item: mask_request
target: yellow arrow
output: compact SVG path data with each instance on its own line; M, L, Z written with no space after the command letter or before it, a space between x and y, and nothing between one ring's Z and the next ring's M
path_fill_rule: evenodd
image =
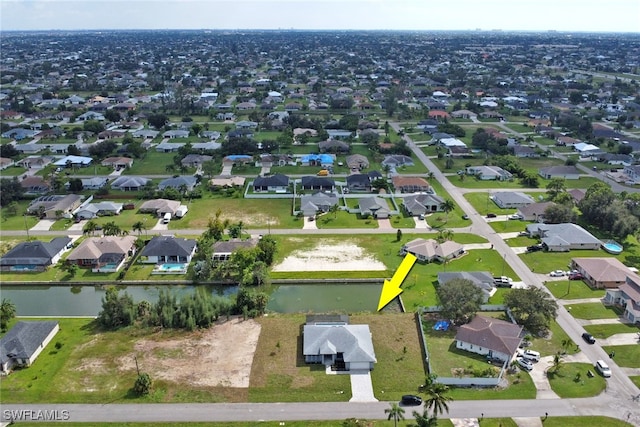
M403 292L400 286L410 271L416 260L416 256L412 254L408 253L403 260L390 281L385 279L379 301L377 310L379 311L383 308L395 298Z

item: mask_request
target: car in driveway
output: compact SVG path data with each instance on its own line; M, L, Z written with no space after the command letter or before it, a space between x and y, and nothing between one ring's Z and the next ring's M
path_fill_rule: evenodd
M510 220L520 220L522 219L520 215L516 214L511 214L513 215L509 215L508 218Z
M527 371L529 371L533 370L533 363L530 361L521 357L517 357L516 360L517 364L523 369Z
M542 244L538 244L536 245L532 245L527 247L527 252L534 252L543 250L543 248Z
M561 277L565 276L565 272L561 270L555 270L551 272L548 274L552 277Z
M577 272L570 272L568 276L569 280L580 280L584 279L583 275L581 273Z
M418 406L422 404L422 398L418 396L414 395L403 395L401 399L401 404L407 406Z
M485 216L488 218L495 218L498 216L494 213L489 213Z
M512 283L513 281L510 277L502 276L498 276L500 277L495 277L493 278L495 287L508 287L508 288L512 287Z
M586 342L590 344L595 344L596 341L594 337L590 334L586 332L582 334L582 337L585 341Z
M540 353L534 350L526 349L522 354L523 358L533 362L538 362L540 359Z

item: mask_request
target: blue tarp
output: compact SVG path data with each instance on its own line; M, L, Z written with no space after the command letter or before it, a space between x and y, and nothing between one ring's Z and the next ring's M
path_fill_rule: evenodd
M434 330L438 330L447 331L450 324L449 321L438 321L434 326Z

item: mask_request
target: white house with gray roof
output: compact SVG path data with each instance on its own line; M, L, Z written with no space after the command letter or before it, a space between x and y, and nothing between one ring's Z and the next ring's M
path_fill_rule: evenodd
M59 324L55 321L42 321L32 322L18 321L0 340L0 370L4 373L8 373L15 367L27 367L31 365L59 331Z
M145 246L140 255L140 262L145 263L159 264L168 263L187 263L191 262L192 258L196 251L197 244L196 240L192 239L177 238L173 236L155 236Z
M359 199L359 206L361 215L366 216L371 216L378 219L385 219L390 217L391 211L388 203L386 199L379 197L373 196Z
M503 209L512 208L519 208L535 202L533 197L524 193L515 191L507 191L505 192L499 192L493 193L490 197L494 202L497 206Z
M539 236L543 245L548 251L555 252L565 252L578 249L595 250L600 249L602 242L586 230L580 226L572 223L552 224L533 223L527 226L526 230L530 237L534 237Z
M371 371L377 361L373 347L372 336L368 325L356 325L348 324L348 318L343 320L343 315L338 319L309 317L303 328L303 353L306 363L315 364L321 364L333 367L337 370L350 371Z

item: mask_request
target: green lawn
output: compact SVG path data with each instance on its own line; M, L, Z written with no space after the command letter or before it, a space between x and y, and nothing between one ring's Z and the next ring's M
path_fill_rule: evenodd
M503 221L490 222L489 224L493 230L494 230L498 233L502 233L519 232L524 231L526 227L531 222L526 221L516 220L507 220Z
M607 338L611 336L616 334L629 333L640 333L640 327L632 324L624 323L616 323L614 324L606 324L590 325L584 326L584 329L591 334L596 338Z
M575 354L579 349L576 344L572 341L566 333L558 324L554 319L549 326L550 334L546 337L535 337L531 340L532 344L530 348L540 352L541 356L547 356L565 352L568 354ZM564 348L562 344L566 341L568 341L568 345Z
M636 344L629 345L605 346L601 347L609 354L615 352L614 360L618 365L622 367L633 368L640 368L640 345Z
M583 280L561 280L559 281L553 281L545 282L545 285L554 296L556 299L572 299L595 298L602 298L605 294L605 290L601 289L593 289L587 285Z
M590 426L607 427L632 427L631 425L623 421L617 419L601 416L577 417L548 417L544 422L544 427L582 427L590 425Z
M173 164L173 157L178 153L161 153L152 149L147 151L144 157L145 158L135 159L131 168L126 169L123 173L125 175L160 175L171 174L166 170L166 166Z
M610 257L612 256L601 250L573 250L568 252L550 252L542 251L520 254L519 256L526 265L534 272L546 274L556 269L567 270L572 258L585 257ZM618 256L619 260L622 256Z
M62 175L67 175L90 176L105 176L110 174L115 170L111 167L108 167L97 164L92 166L73 169L63 169ZM135 159L134 162L135 165Z
M596 396L602 392L606 386L606 381L601 375L597 375L590 377L586 374L590 370L595 373L592 365L587 363L562 363L559 370L556 373L547 371L547 375L552 390L562 398L579 398Z
M500 209L490 198L490 192L477 192L467 193L463 195L467 200L474 208L480 215L485 215L490 212L495 213L498 215L507 215L515 213L517 209Z
M447 215L444 213L438 213L432 214L426 217L426 220L429 225L434 228L460 228L470 226L471 222L462 218L463 212L456 202L454 201L455 209ZM433 179L428 181L431 187L432 187L436 194L446 199L453 200L438 181Z
M23 200L17 202L16 214L15 215L10 212L7 207L0 208L0 230L20 230L24 231L32 227L37 224L38 220L35 216L28 215L24 215L30 202L29 200Z
M11 166L7 168L0 171L0 178L4 178L18 176L23 174L27 171L25 168L18 166Z
M630 376L631 381L639 388L640 388L640 376Z
M373 218L363 218L358 214L351 214L346 211L341 210L334 213L326 213L321 215L316 218L316 224L319 229L338 229L361 228L378 228L378 221Z
M517 237L506 239L505 238L505 243L510 247L525 247L533 245L539 243L539 240L534 238L530 238L525 236L519 236L521 237Z
M622 313L620 308L613 306L606 306L601 303L582 303L580 304L576 304L564 305L572 315L572 316L578 319L592 320L597 319L617 319Z

